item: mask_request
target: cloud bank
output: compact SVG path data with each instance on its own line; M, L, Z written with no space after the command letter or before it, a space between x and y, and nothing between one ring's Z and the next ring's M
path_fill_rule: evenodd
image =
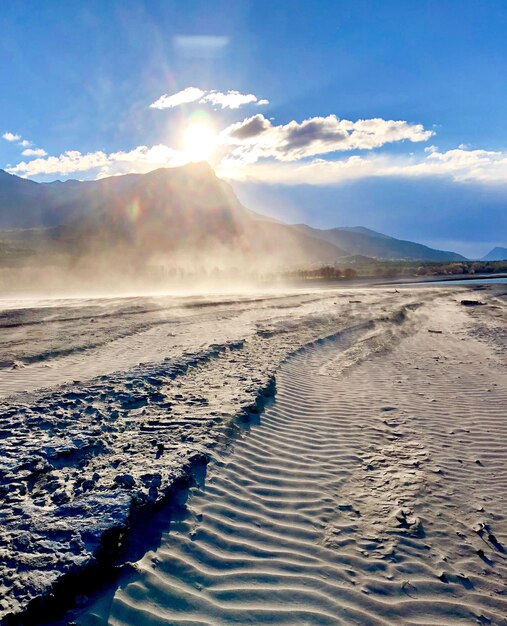
M215 90L207 91L194 87L189 87L171 95L165 94L150 105L150 108L161 109L174 108L184 104L195 103L204 104L208 103L216 107L233 109L237 109L248 104L256 104L259 106L269 104L268 99L260 99L253 94L243 94L235 90L230 90L226 92L222 92Z
M507 153L479 150L465 150L460 148L443 152L435 151L419 156L356 155L337 160L314 159L301 161L284 161L280 162L266 161L232 166L225 160L215 168L219 176L231 179L290 185L304 184L330 186L354 180L378 177L407 178L440 177L459 182L475 182L498 185L507 183ZM52 156L21 162L14 166L6 168L9 173L27 177L54 174L62 176L92 174L97 178L126 173L144 173L157 168L182 166L190 161L189 156L162 143L151 147L139 146L130 151L120 151L107 154L102 151L83 153L76 151L67 151L58 156Z
M386 154L375 150L386 145L405 141L415 144L426 142L435 135L434 131L425 129L423 125L400 120L387 120L380 118L352 120L341 119L334 115L308 118L300 122L293 120L285 124L277 124L260 113L228 126L218 134L212 164L223 178L282 184L336 185L352 180L380 177L442 177L459 182L473 181L488 184L507 184L507 152L470 149L465 145L442 152L435 144L427 146L417 154ZM161 143L153 146L140 145L128 151L110 152L98 151L85 153L75 150L66 151L58 156L48 156L42 148L27 148L21 153L26 157L36 157L6 168L8 172L26 177L55 174L64 176L83 175L101 177L132 172L142 173L156 168L181 166L192 160L189 154ZM186 102L207 101L224 108L238 108L245 102L261 103L254 95L235 92L206 92L193 86L170 96L166 95L152 105L158 108L172 108ZM21 136L6 131L3 136L7 141L21 141ZM347 152L363 151L367 154L354 154L338 159L337 154Z
M151 147L139 146L130 151L120 151L107 154L102 151L89 152L84 154L79 151L67 151L58 156L50 156L46 158L38 158L31 161L23 161L14 166L5 169L10 173L26 177L30 177L39 175L56 174L66 176L74 174L95 173L96 178L127 173L144 173L162 167L176 167L187 163L188 159L184 154L165 145L160 144Z
M369 150L380 147L386 144L406 140L413 142L424 142L434 135L433 131L427 130L420 124L411 124L405 121L384 120L380 118L352 121L339 118L335 115L309 118L300 123L293 120L287 124L275 126L260 113L230 126L221 133L222 142L234 147L229 159L249 163L255 162L261 158L273 158L280 161L295 161L308 157L340 151Z
M318 158L307 161L270 163L266 162L251 163L240 166L218 169L218 174L232 179L291 185L304 184L330 186L355 180L378 177L405 178L437 177L450 179L456 182L473 182L485 184L503 185L507 184L507 153L481 150L467 150L459 148L442 152L435 150L422 156L398 156L374 154L366 156L355 155L344 159L330 160Z

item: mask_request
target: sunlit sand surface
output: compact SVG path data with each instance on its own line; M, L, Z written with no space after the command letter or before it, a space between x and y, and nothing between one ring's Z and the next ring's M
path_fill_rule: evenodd
M66 563L86 555L66 553L66 540L51 534L54 516L61 516L60 487L48 489L65 474L65 491L76 516L72 526L95 532L94 498L116 498L124 515L135 492L143 495L142 476L159 474L167 486L195 455L211 454L206 476L194 472L193 486L132 531L130 547L122 557L132 564L107 586L92 593L87 581L77 599L80 606L58 623L130 625L195 624L440 624L507 624L506 550L507 542L507 441L505 353L505 305L500 286L479 292L457 288L420 287L346 289L205 298L143 298L57 302L49 305L11 308L2 316L13 347L12 360L0 373L6 416L29 415L32 430L24 438L24 456L53 449L51 481L36 479L33 489L20 498L46 536L44 545L57 546ZM60 429L65 420L68 440L76 441L79 463L63 455L69 446ZM31 576L59 577L57 564L44 571L36 564ZM72 417L75 397L88 409L81 422ZM480 298L484 305L464 307L462 298ZM21 576L26 594L33 580ZM29 550L38 553L35 534Z
M138 571L76 620L79 625L110 624L502 624L507 624L505 545L507 541L506 416L507 386L499 344L489 342L498 326L483 315L479 329L451 298L415 310L405 328L389 323L376 332L360 327L311 346L290 358L277 375L277 398L224 456L212 463L205 483L192 489L185 512L163 532L159 545L138 562Z

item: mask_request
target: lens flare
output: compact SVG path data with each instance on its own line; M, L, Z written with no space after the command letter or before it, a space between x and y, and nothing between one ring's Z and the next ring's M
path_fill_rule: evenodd
M202 123L193 123L184 131L183 141L184 149L189 159L193 161L206 161L210 159L216 147L217 137L214 131L208 124Z

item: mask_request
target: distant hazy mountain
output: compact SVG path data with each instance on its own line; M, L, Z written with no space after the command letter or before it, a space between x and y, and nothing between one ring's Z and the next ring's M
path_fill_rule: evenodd
M343 249L350 255L363 255L376 258L387 259L400 259L434 261L462 261L467 259L463 256L453 252L437 250L424 245L391 237L363 227L347 227L325 230L317 229L304 225L295 226L299 231L335 245Z
M487 261L500 261L507 260L507 248L503 247L496 247L493 249L480 260Z
M353 227L340 227L339 230L346 232L352 232L365 234L374 237L384 239L394 239L391 237L386 235L365 227L359 226Z
M50 247L77 257L82 256L92 257L114 253L139 263L154 259L162 263L169 255L182 263L191 263L208 267L213 266L243 267L245 263L275 266L298 266L333 263L343 257L360 255L388 259L415 259L441 261L465 259L456 253L434 250L420 244L399 240L363 227L320 230L303 225L293 226L259 215L243 207L228 184L217 178L211 167L203 162L178 168L159 169L145 174L131 174L84 182L72 180L66 182L38 183L10 175L0 169L0 229L39 228L41 235L49 240Z

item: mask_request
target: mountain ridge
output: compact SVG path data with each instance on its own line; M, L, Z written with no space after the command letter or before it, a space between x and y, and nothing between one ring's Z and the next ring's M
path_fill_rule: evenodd
M479 260L484 261L500 261L507 260L507 247L497 246L491 250L484 256Z
M454 252L437 250L421 244L384 235L363 227L352 227L325 229L318 229L303 225L297 225L298 230L338 246L345 250L349 255L359 254L375 258L390 260L415 260L440 262L445 261L467 261L466 257Z
M252 262L259 259L267 263L268 256L274 264L290 265L334 263L345 257L360 255L383 259L398 259L448 261L467 260L463 256L453 252L436 250L418 243L397 239L361 226L336 228L324 230L304 225L290 225L255 212L243 206L228 183L218 178L209 163L191 163L178 168L160 168L144 174L127 174L90 181L69 180L40 183L18 177L0 169L0 229L18 228L57 227L56 241L81 254L95 254L121 248L126 255L135 252L139 259L144 252L152 257L169 251L180 256L197 255L203 263L205 254L217 254L221 261L231 263Z

